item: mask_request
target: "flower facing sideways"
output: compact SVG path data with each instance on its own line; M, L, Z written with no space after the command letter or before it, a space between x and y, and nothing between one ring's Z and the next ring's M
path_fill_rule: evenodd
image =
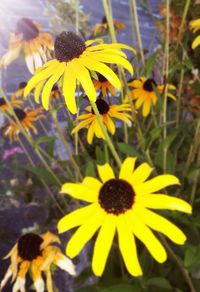
M99 74L98 75L98 80L93 80L96 91L99 90L100 90L102 95L105 97L109 95L109 92L112 96L116 96L117 94L116 90L115 89L112 85L103 75Z
M42 90L41 100L44 108L48 111L51 91L54 84L61 80L63 85L63 92L67 108L74 114L77 113L77 107L75 97L76 86L78 80L89 99L94 102L96 101L96 91L90 75L90 71L95 71L101 74L115 87L119 90L122 87L119 79L112 69L103 63L116 64L120 65L126 69L133 75L133 68L122 49L134 50L128 46L120 43L91 45L101 40L89 40L85 42L78 36L72 32L63 32L56 37L54 49L56 58L48 62L36 71L34 76L29 81L25 90L25 97L29 94L34 87L35 89L34 93L36 102L38 102L40 93Z
M151 107L157 103L157 96L155 90L154 92L154 87L159 91L157 92L161 93L164 91L164 85L157 85L154 79L148 79L144 77L142 77L138 80L134 80L128 84L128 85L134 88L131 90L132 98L134 100L136 100L135 106L136 108L137 109L143 106L143 108L142 113L145 118L150 112ZM170 90L174 90L177 88L169 83L166 87ZM167 96L174 100L177 98L172 94L168 92L167 91Z
M135 169L134 167L136 159L129 157L122 164L118 178L117 179L109 163L97 167L101 181L93 177L85 177L82 183L66 183L62 186L61 193L66 193L77 199L85 201L89 203L89 205L74 211L63 217L58 224L58 229L60 233L65 232L73 228L79 227L67 244L66 251L67 255L72 258L78 255L85 245L99 229L97 238L94 247L92 262L92 268L96 276L101 276L104 270L108 255L116 232L117 231L119 247L127 269L130 274L134 276L138 276L142 275L142 270L138 258L135 237L139 239L146 247L155 260L161 263L166 260L167 254L163 246L151 230L157 231L162 233L171 239L175 244L184 244L186 237L182 231L172 223L163 217L149 209L162 209L175 210L191 214L191 206L184 200L157 192L168 186L179 184L179 180L174 175L160 175L147 181L147 179L153 170L147 163L143 163Z
M42 118L46 117L40 112L42 112L42 108L40 108L30 111L28 111L28 109L15 108L14 111L15 114L19 122L28 135L32 135L31 134L30 130L33 130L34 133L37 134L37 130L33 123L41 118ZM20 128L16 120L13 119L8 126L5 131L5 135L9 137L11 141L16 140L17 140L18 136L20 132Z
M18 100L16 100L14 96L12 96L8 104L5 99L3 98L5 97L0 97L0 110L4 111L8 113L10 113L12 111L12 107L17 107L17 108L19 107L20 108L23 102L24 101ZM9 105L10 102L10 107Z
M53 39L49 33L43 33L39 32L40 26L31 20L27 18L21 18L16 25L16 31L10 35L9 46L8 50L2 57L0 61L0 66L5 68L14 60L19 56L22 51L28 68L32 75L38 67L42 66L43 62L46 62L48 56L53 47Z
M105 16L102 18L102 22L95 25L94 31L94 35L96 35L102 33L108 32L109 27L108 25L107 18ZM117 20L113 20L113 24L115 31L120 30L125 28L125 23L121 22Z
M20 237L17 242L5 258L6 259L10 258L11 263L3 279L0 284L0 290L2 290L12 276L12 281L14 281L13 291L25 291L26 274L30 271L31 277L34 283L34 286L37 292L44 292L44 281L42 278L43 271L46 277L47 291L49 292L53 292L52 278L50 269L52 264L57 266L72 275L76 274L74 266L70 259L63 255L59 248L51 244L60 242L59 238L50 232L47 232L41 236L34 233L28 233Z
M104 124L108 130L113 136L115 134L116 128L113 119L118 119L123 121L129 126L131 126L131 122L132 118L130 114L126 112L131 112L130 104L126 103L125 103L117 105L110 105L103 99L97 99L96 104L99 112ZM105 138L103 133L100 127L96 116L91 106L89 106L85 108L86 113L78 116L77 121L82 121L73 129L72 134L77 133L80 129L84 128L88 128L87 136L87 140L89 144L91 144L93 140L94 135L99 138L105 139L103 138Z

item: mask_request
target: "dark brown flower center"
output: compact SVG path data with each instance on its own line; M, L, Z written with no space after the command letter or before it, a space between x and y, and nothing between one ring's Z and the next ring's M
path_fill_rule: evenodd
M19 89L24 89L26 87L27 83L28 82L23 81L25 82L21 82L19 85Z
M100 114L102 115L106 114L109 110L110 106L109 108L109 105L105 100L101 99L97 99L96 102L97 107ZM94 115L94 112L92 108L92 112Z
M107 24L107 20L106 16L103 16L102 18L102 22L100 23L104 24Z
M106 82L107 80L102 74L98 74L98 80L101 82Z
M22 18L17 22L16 29L15 33L18 34L23 34L23 38L26 42L27 41L31 40L37 37L39 33L39 31L35 24L29 19L27 18Z
M17 108L14 109L15 114L19 120L20 121L22 121L26 116L26 112L24 110Z
M122 179L111 179L104 183L100 190L99 195L98 201L101 206L107 213L111 213L117 215L124 213L131 208L134 202L135 193L131 185L126 181Z
M24 260L26 260L31 261L35 259L42 254L41 253L40 247L43 240L39 235L32 233L28 233L24 235L18 240L18 253L20 257Z
M56 60L57 59L61 62L67 62L75 58L77 58L84 52L86 48L85 44L79 36L78 36L74 33L70 31L71 32L63 32L59 35L56 38L54 47Z
M56 84L54 84L52 88L52 91L56 91L59 90L58 85Z
M143 89L149 92L155 91L154 90L153 86L157 86L157 85L154 79L148 79L144 82L143 87Z
M0 107L6 104L6 102L4 98L2 96L0 99Z

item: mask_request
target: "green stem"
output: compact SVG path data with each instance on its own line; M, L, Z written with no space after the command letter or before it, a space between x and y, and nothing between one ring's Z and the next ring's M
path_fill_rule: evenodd
M91 104L95 114L100 127L102 131L109 148L110 148L110 150L113 155L113 156L115 159L119 167L121 167L121 161L119 156L107 132L107 130L103 122L100 114L96 105L96 103L91 101Z
M106 0L102 0L103 5L105 13L106 18L108 23L109 30L112 42L115 43L117 42L115 32L113 21L112 11L111 9L112 5L111 7L110 2L109 0L108 1Z
M137 46L136 45L135 27L134 24L135 22L133 9L132 0L129 0L130 14L131 25L132 33L133 47ZM138 63L139 65L138 57L137 53L135 57L136 75L138 79L139 76L139 68Z
M190 204L193 205L195 198L197 188L199 180L200 172L200 146L199 149L197 159L197 168L198 168L195 173L194 178L193 184L192 187L191 195L190 200Z
M169 43L170 25L170 0L166 0L166 33L165 52L165 65L164 76L165 81L164 96L163 115L163 122L164 126L163 131L163 136L164 140L166 139L167 135L167 100L168 86L167 86L169 71ZM163 171L166 172L167 164L167 148L165 148L163 152Z
M132 0L132 2L131 2L134 15L135 25L136 31L138 42L139 49L142 62L142 63L145 68L145 60L144 55L142 42L141 37L139 23L138 17L137 10L136 0Z
M77 164L72 154L71 153L70 147L69 146L64 136L62 129L61 129L58 121L56 116L53 114L52 113L52 117L55 123L55 126L58 133L62 142L66 152L75 170L75 171L79 176L81 180L83 178L78 165Z
M177 47L180 41L181 37L185 22L189 8L191 0L186 0L183 13L182 18L181 24L179 29L179 33L177 39L177 43L175 51L177 50Z
M174 261L177 266L182 274L184 278L186 283L187 283L189 288L190 288L190 292L196 292L196 290L193 285L192 281L187 270L184 267L183 263L179 257L177 256L173 250L169 245L164 237L160 234L158 234L163 244L168 252L170 256Z

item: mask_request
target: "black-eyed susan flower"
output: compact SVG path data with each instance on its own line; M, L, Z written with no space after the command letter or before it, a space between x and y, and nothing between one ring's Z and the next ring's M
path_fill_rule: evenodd
M199 18L195 20L194 20L189 23L190 27L190 29L194 32L192 33L196 33L199 29L200 31L200 18ZM200 35L198 35L194 40L192 43L192 49L194 49L198 46L200 45Z
M96 104L99 112L104 124L108 130L112 135L114 134L116 129L115 125L113 121L113 118L118 119L123 121L130 126L132 118L130 114L126 113L131 111L130 105L127 103L125 103L117 105L110 105L103 99L97 99ZM105 139L104 135L100 127L96 116L91 106L89 106L85 108L86 113L78 116L77 121L82 121L73 129L72 134L77 133L80 129L85 128L89 129L88 130L87 135L87 140L89 144L91 144L93 140L94 135L99 138Z
M51 99L60 99L60 98L62 95L62 93L57 84L54 84L51 91L50 98Z
M164 85L157 85L157 84L154 79L148 79L144 77L142 77L138 80L134 80L128 84L128 85L134 88L131 90L132 100L136 100L135 107L137 109L143 106L143 110L142 113L145 118L149 113L152 106L156 104L157 100L157 96L155 91L154 90L154 86L161 94L164 90ZM177 88L169 83L167 86L169 90L174 90ZM174 95L169 92L168 91L167 96L175 100L176 98Z
M24 90L27 84L27 82L23 81L24 82L20 82L17 90L13 93L12 97L15 98L22 98L20 97L24 98Z
M109 95L109 91L110 92L112 96L116 96L117 94L117 93L114 87L113 86L103 75L99 74L98 75L98 80L94 80L94 84L96 91L101 90L102 95L105 97Z
M147 163L143 163L135 169L134 168L136 158L128 157L122 164L118 178L117 179L112 168L108 163L97 167L101 181L93 177L85 177L82 183L66 183L62 186L61 193L66 193L73 197L90 203L88 206L78 209L63 217L58 224L58 229L60 233L65 232L73 228L79 227L67 244L66 251L67 255L72 258L78 255L84 246L99 229L99 232L94 247L94 251L92 261L92 268L96 276L101 276L104 270L116 231L118 236L119 247L127 269L130 274L134 276L138 276L142 275L142 270L138 258L135 237L139 239L146 247L152 256L160 263L164 262L167 258L167 254L163 246L151 230L157 231L162 233L171 239L176 244L184 244L186 237L182 231L172 223L163 217L149 209L161 209L176 210L191 214L191 207L188 203L181 199L160 193L160 190L168 186L180 184L178 178L172 175L160 175L147 181L147 179L153 170Z
M115 73L106 65L103 63L117 64L122 66L128 70L132 75L133 71L133 68L126 58L126 56L122 49L126 49L134 51L133 49L126 45L117 43L92 45L92 44L100 40L89 40L85 42L78 36L72 32L63 32L56 37L54 49L55 51L55 59L48 62L38 69L35 74L30 80L25 90L25 96L27 96L34 87L35 89L35 98L38 102L40 93L42 91L41 99L44 108L47 110L49 106L49 100L51 91L54 84L58 82L62 77L63 81L63 88L62 88L66 104L68 108L73 114L78 112L75 98L76 85L77 81L81 84L83 89L88 97L92 102L96 101L96 92L90 75L90 71L95 71L105 76L110 83L118 89L122 87L119 79Z
M10 258L11 263L3 279L0 284L1 291L7 283L11 277L14 282L13 289L14 292L21 291L25 291L26 276L29 271L34 284L34 286L37 292L43 292L45 289L44 281L42 278L42 273L46 274L46 283L48 292L53 292L52 278L50 269L52 264L57 266L72 275L76 274L74 266L70 259L69 259L61 252L59 248L53 245L54 242L60 244L60 241L58 237L50 232L47 232L41 236L34 233L28 233L20 237L17 242L5 258L6 259Z
M5 111L9 113L11 112L10 107L10 106L12 107L20 107L22 105L23 101L19 100L17 100L13 97L12 96L10 102L9 100L10 105L9 107L9 105L4 98L5 97L0 97L0 110Z
M38 120L45 117L42 113L42 108L40 108L30 111L28 109L24 109L16 108L15 107L14 112L18 119L21 125L27 133L29 135L31 135L30 129L31 131L32 129L34 133L37 134L37 130L33 123ZM9 137L11 141L16 140L20 132L20 129L16 121L15 122L14 118L12 122L11 120L5 131L5 136L7 136Z
M104 16L102 19L101 23L96 24L94 30L94 35L101 34L99 33L104 33L108 32L109 27L108 25L107 18ZM113 23L115 31L117 31L125 28L125 24L124 23L117 20L113 20Z
M38 67L42 66L43 62L47 62L46 61L50 51L53 47L53 39L49 33L42 33L38 30L40 30L40 25L27 18L21 18L17 23L15 33L11 33L9 42L9 46L7 51L2 57L0 61L0 66L5 68L22 53L23 53L29 71L33 74Z

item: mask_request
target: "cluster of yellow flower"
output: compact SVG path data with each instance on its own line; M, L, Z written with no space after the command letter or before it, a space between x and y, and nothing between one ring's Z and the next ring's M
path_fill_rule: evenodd
M133 76L133 68L126 55L122 50L125 49L135 53L134 49L129 46L118 43L105 44L102 39L97 39L84 41L73 32L63 32L56 37L53 52L53 41L50 35L46 33L40 33L38 25L28 19L24 18L17 23L16 33L11 35L9 49L1 59L0 66L5 67L23 51L29 71L35 75L15 93L8 104L4 98L0 98L0 108L16 116L24 129L37 131L33 122L44 116L41 108L32 111L24 110L20 107L23 102L17 98L21 96L27 97L34 90L35 101L39 103L41 95L41 102L45 110L49 109L50 99L54 97L59 98L63 95L67 107L72 114L77 114L77 90L84 92L91 104L85 108L85 112L77 117L76 122L80 122L74 128L72 133L76 133L83 128L88 128L87 139L88 143L92 143L94 135L99 138L106 139L93 108L93 104L95 103L103 123L112 135L117 131L112 118L118 119L130 126L134 119L131 106L129 100L136 101L133 110L143 107L142 113L144 117L148 116L152 106L157 103L158 93L163 93L166 87L170 90L175 90L174 86L170 84L158 85L154 79L144 77L128 82L130 98L125 97L121 104L111 104L106 97L110 94L115 97L123 85L116 73L108 64L122 66ZM64 216L58 223L59 234L73 228L79 227L67 245L66 253L71 258L75 257L99 229L99 233L95 243L92 265L95 275L102 276L108 256L116 231L118 235L119 247L127 269L132 276L142 276L142 270L138 258L135 237L143 242L153 257L160 263L164 262L167 257L165 249L151 229L162 233L178 244L183 244L186 238L183 232L165 218L148 209L164 209L180 211L191 214L191 206L181 199L157 192L166 187L172 185L179 184L179 180L173 175L160 175L147 181L153 170L146 162L135 168L136 158L128 157L122 164L117 178L112 167L108 163L96 166L101 180L91 177L85 177L82 183L67 183L62 186L61 193L65 193L75 198L90 203L89 205ZM24 291L25 283L25 276L30 267L32 271L32 277L37 291L44 291L44 285L41 275L42 270L46 273L48 291L52 291L52 285L50 271L50 267L53 262L74 276L75 270L72 262L61 253L58 249L50 244L54 242L59 242L58 238L49 232L41 236L34 234L28 234L21 237L8 255L11 259L11 264L1 284L2 289L10 277L15 278L14 291ZM12 139L16 139L20 131L14 122L7 128L6 133ZM200 18L190 23L194 32L200 28ZM198 36L192 45L195 49L200 43L200 36ZM95 33L105 27L104 23L96 28ZM175 99L174 95L168 92L170 98ZM10 106L15 107L13 114ZM55 57L48 61L51 56ZM98 90L100 94L97 99Z

